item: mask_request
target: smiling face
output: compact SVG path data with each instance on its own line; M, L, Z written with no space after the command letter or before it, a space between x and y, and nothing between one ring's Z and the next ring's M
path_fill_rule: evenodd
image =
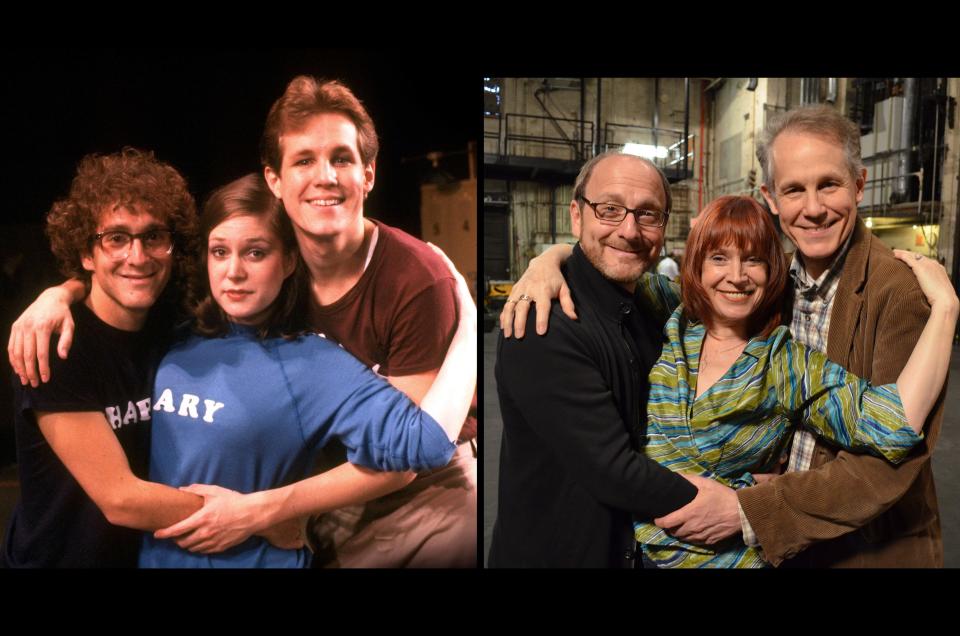
M573 230L587 259L607 278L632 291L641 275L655 263L663 244L663 228L637 225L635 214L628 214L618 225L604 224L598 220L591 206L582 201L572 201L570 211ZM602 160L595 166L584 191L584 198L597 203L614 203L630 208L664 212L666 203L661 179L655 170L637 158L626 155L616 155Z
M299 239L309 237L320 240L334 238L351 231L362 233L363 223L362 219L364 198L374 185L375 164L364 165L359 152L357 128L349 118L339 113L322 113L310 117L301 129L286 132L280 136L281 161L279 174L269 167L265 168L265 176L272 193L282 200Z
M85 302L101 320L116 328L131 331L140 329L146 319L148 311L156 302L168 283L172 270L173 254L147 253L141 239L134 239L124 258L108 256L103 250L98 240L93 242L89 254L82 255L81 261L84 269L91 272L91 291ZM100 214L96 232L122 231L132 234L138 234L155 229L168 229L166 224L136 205L132 211L124 206L110 206Z
M234 323L250 325L258 325L268 316L272 305L279 294L284 281L294 270L296 256L285 253L281 242L265 217L239 214L228 218L212 229L208 238L207 253L208 275L212 297Z
M782 231L790 238L802 255L805 268L812 277L817 278L829 265L834 256L852 232L856 222L857 206L862 199L866 175L865 169L859 176L851 174L842 146L828 137L800 131L787 130L776 137L770 149L774 188L773 193L764 185L761 190L772 211L780 217Z
M749 320L761 303L768 278L768 268L766 263L761 257L744 252L732 245L728 245L708 251L702 265L701 276L701 283L713 310L713 323L731 328L738 332L746 333Z

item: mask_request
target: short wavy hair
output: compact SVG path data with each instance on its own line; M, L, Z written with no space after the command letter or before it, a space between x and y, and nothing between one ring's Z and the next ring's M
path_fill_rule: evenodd
M81 159L67 197L54 203L46 218L46 233L63 275L80 279L89 285L91 273L82 266L82 256L90 255L101 214L121 206L129 209L140 208L156 217L174 232L174 273L167 289L180 289L194 270L197 247L197 217L195 201L183 176L170 165L157 159L153 152L124 147L121 151L111 154L89 154Z
M767 264L767 282L761 301L750 317L749 331L751 335L767 336L781 323L783 297L788 271L788 264L770 214L753 198L745 196L722 196L708 204L700 214L688 237L681 273L681 293L686 317L703 322L709 329L714 325L716 315L701 281L704 260L713 250L731 245L745 253L759 257Z
M263 166L272 168L276 173L280 174L282 159L281 136L286 133L301 130L312 116L327 113L339 113L349 118L357 128L359 152L364 166L370 165L376 159L379 148L378 138L373 121L360 101L349 88L336 80L320 79L302 74L292 80L281 97L274 102L268 114L261 140L261 161Z
M775 191L774 170L771 149L776 138L783 132L794 131L815 134L832 140L843 148L848 169L855 180L859 179L864 167L861 155L861 137L858 125L830 106L822 104L796 108L773 116L766 125L757 143L757 156L763 172L764 183L772 195Z
M207 269L209 250L207 244L211 232L224 221L236 216L249 216L266 219L270 227L280 241L284 254L297 257L294 273L287 277L265 320L256 328L259 338L275 336L293 338L307 331L308 304L309 292L308 285L309 275L300 256L292 225L281 204L269 189L262 174L251 173L229 183L212 192L204 203L200 219L200 232L203 241L202 262L190 284L189 303L196 321L194 328L196 332L207 337L223 336L229 331L229 318L212 296Z

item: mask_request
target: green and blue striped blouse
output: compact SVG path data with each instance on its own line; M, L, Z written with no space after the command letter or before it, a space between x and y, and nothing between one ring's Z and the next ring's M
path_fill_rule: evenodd
M921 439L907 424L896 384L873 386L828 360L824 355L793 340L787 327L777 327L767 338L753 337L730 369L700 397L695 399L700 350L705 334L704 324L685 320L680 306L672 313L665 327L666 339L661 356L651 372L646 455L671 470L711 478L735 489L754 485L753 472L772 472L789 443L795 425L803 426L849 450L874 453L896 463ZM647 557L662 567L766 567L759 550L745 546L739 535L709 547L679 541L651 523L636 522L635 535ZM677 289L658 277L646 275L639 289L659 310L677 304Z

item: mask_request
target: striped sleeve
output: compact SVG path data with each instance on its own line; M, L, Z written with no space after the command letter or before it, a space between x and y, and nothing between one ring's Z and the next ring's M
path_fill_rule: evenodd
M638 291L657 315L658 320L665 323L681 301L679 285L662 275L651 273L646 273L641 278L638 284Z
M874 386L827 359L825 355L789 338L785 338L771 349L772 362L779 376L777 387L780 403L809 429L849 450L879 455L893 463L898 463L904 459L912 447L922 439L908 425L896 384Z

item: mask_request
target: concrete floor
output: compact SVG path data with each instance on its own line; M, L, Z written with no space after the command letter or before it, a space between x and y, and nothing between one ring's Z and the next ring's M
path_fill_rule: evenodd
M948 387L945 419L933 458L933 466L941 516L944 548L944 563L946 567L960 568L960 461L960 428L956 425L960 415L960 347L955 346L951 360L951 376L953 380ZM493 371L495 360L498 329L491 333L484 334L484 394L483 474L484 564L488 555L492 530L497 508L497 483L502 426Z

